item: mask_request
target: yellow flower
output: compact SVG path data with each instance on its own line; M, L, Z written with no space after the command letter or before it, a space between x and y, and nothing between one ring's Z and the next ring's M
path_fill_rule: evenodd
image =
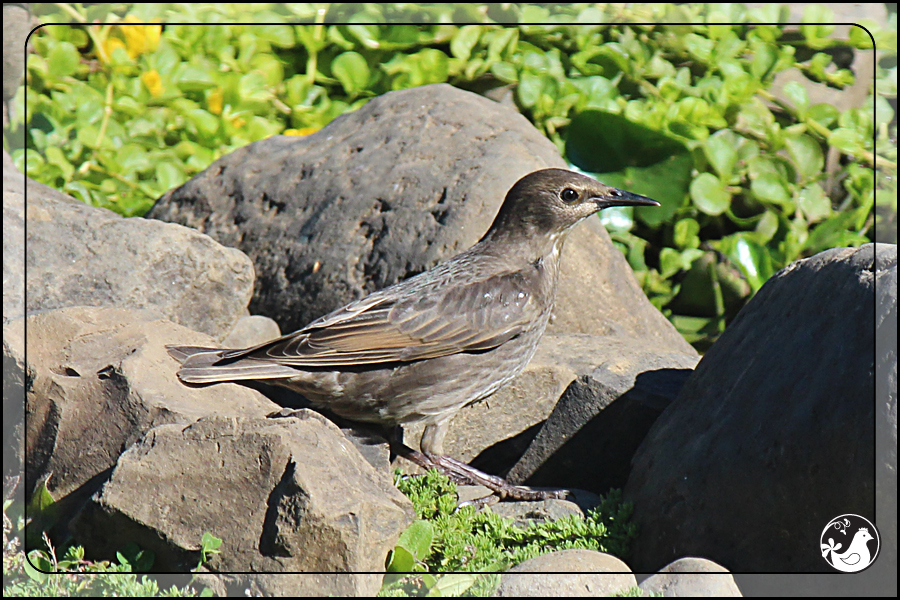
M104 56L108 59L111 59L113 51L117 48L122 48L127 50L124 42L118 38L112 37L107 37L103 44L104 53L100 55L101 60Z
M223 107L224 96L221 89L217 88L208 94L207 101L208 108L210 113L218 115L221 114Z
M314 133L320 129L316 127L304 127L297 129L288 129L283 132L283 135L298 136L305 136Z
M125 38L125 45L129 55L133 58L145 53L154 51L157 47L160 39L162 29L162 25L118 25L119 28ZM132 15L127 15L124 20L127 23L140 23L140 19Z
M154 69L143 73L140 78L152 96L157 97L163 94L165 90L164 86L162 85L161 78L158 72Z

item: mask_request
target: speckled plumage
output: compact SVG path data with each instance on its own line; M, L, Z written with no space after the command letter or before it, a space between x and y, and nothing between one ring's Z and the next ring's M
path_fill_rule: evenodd
M333 312L288 335L251 348L236 350L170 346L169 353L183 363L178 376L188 384L243 380L262 380L298 391L315 405L354 420L378 423L387 426L419 421L427 423L421 446L425 453L439 453L447 422L461 407L490 395L517 375L529 362L546 327L555 299L562 245L571 226L608 205L656 205L654 201L604 185L584 175L560 169L546 169L526 175L511 188L491 228L475 246L428 271L367 296Z

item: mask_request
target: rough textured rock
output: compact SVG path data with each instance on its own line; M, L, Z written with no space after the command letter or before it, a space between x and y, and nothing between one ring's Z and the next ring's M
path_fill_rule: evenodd
M3 153L3 316L3 322L24 314L24 230L25 215L24 202L24 176L15 167L10 156L4 148Z
M898 310L897 305L897 245L876 244L876 334L875 347L877 360L875 368L876 380L876 424L875 435L876 469L875 478L876 524L882 536L882 546L879 558L863 576L877 586L878 591L897 596L897 361Z
M692 367L698 359L693 348L683 354L677 350L666 351L642 341L619 337L578 334L545 334L527 368L509 384L484 401L465 407L453 419L444 442L444 452L493 473L504 473L518 461L558 402L573 382L584 375L593 374L620 393L631 387L636 372L662 367ZM417 445L423 426L412 425L405 428L405 439L408 444ZM550 453L557 448L555 439L546 438L545 447ZM535 485L557 486L562 484L550 479ZM567 485L594 490L567 479ZM545 455L529 449L533 456L545 459ZM520 472L527 476L531 473L520 466ZM540 464L537 458L533 458L535 466Z
M21 83L25 65L25 47L26 39L33 25L28 7L20 5L4 4L3 9L3 99L4 103L12 99ZM4 129L7 123L4 119Z
M181 226L138 218L123 218L107 210L75 202L60 202L57 197L29 188L27 209L27 310L31 312L79 305L139 309L151 308L172 321L219 338L228 332L238 318L247 314L246 307L252 293L254 276L252 264L241 251L223 247L207 236Z
M208 417L187 426L179 424L157 426L120 457L108 481L72 523L72 529L85 546L103 557L130 541L156 553L156 571L183 570L197 564L200 537L207 531L223 539L222 551L211 558L206 567L215 572L335 572L350 573L383 571L386 554L415 515L410 502L392 484L390 476L373 469L333 423L310 410L275 419L258 418ZM314 578L294 578L279 585L296 585L292 595L320 594Z
M196 577L198 584L208 587L219 597L287 597L304 595L308 597L375 597L381 586L383 578L382 573L364 574L332 573L274 573L272 574L201 574Z
M593 358L593 368L570 384L526 451L508 474L509 481L538 486L573 487L603 494L613 487L622 487L627 479L633 455L656 419L675 398L698 360L697 354L662 350L638 339L609 337L584 338L593 348L583 348L571 343L566 345L570 352Z
M375 98L357 111L341 116L317 133L304 137L274 137L246 146L217 161L201 174L160 198L147 216L195 227L224 244L242 249L252 258L258 275L251 311L274 318L284 332L292 331L348 302L430 268L473 245L488 228L509 188L522 176L539 168L567 166L554 146L517 112L477 95L440 84L393 92ZM614 332L630 333L663 345L686 347L686 343L642 294L622 255L615 250L597 218L573 230L564 253L556 317L549 330L607 334Z
M711 561L701 558L689 557L676 560L639 584L644 596L659 595L666 597L742 597L741 593L727 569Z
M281 336L281 331L273 319L259 315L250 315L239 319L229 333L222 340L220 345L224 348L243 348L257 345Z
M501 502L485 508L503 517L512 519L519 523L526 524L533 521L542 521L555 520L563 517L574 516L584 517L589 510L600 505L602 500L599 496L583 490L569 490L573 493L566 499L552 499L540 501L529 501ZM457 487L458 493L458 502L461 503L482 498L491 494L490 490L483 486L474 486L462 485Z
M823 566L818 543L822 527L836 515L851 512L871 518L875 497L874 467L874 315L875 298L874 247L870 244L857 249L839 248L794 263L771 278L703 358L675 401L658 419L636 454L624 498L634 503L634 519L641 532L634 545L632 563L637 570L651 571L683 555L705 556L734 571L821 571Z
M76 307L45 312L11 322L4 327L4 363L11 360L27 369L26 401L27 435L26 471L29 485L48 472L54 473L48 486L57 500L77 504L96 490L121 453L154 426L166 423L187 423L209 414L262 417L280 408L254 390L235 384L188 388L176 378L177 362L166 354L165 343L205 345L213 342L208 336L164 320L153 320L150 313L106 308ZM27 365L16 349L24 347L27 338Z
M25 396L24 386L26 372L24 360L24 339L19 336L7 335L7 325L4 323L3 340L3 423L2 427L3 437L3 481L6 482L23 473L25 434L24 416ZM24 491L24 481L19 481L18 491ZM33 373L28 374L33 378Z
M501 575L501 584L494 596L499 597L561 597L584 596L608 596L625 591L636 585L636 579L626 564L616 557L599 552L580 549L568 549L539 556L521 563Z

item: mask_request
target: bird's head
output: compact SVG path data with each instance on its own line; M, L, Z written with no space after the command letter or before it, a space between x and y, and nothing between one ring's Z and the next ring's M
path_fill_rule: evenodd
M657 201L603 184L590 177L564 169L551 168L533 172L523 177L509 190L499 212L486 236L505 237L511 234L529 236L557 236L564 233L578 222L602 209L614 206L660 206Z

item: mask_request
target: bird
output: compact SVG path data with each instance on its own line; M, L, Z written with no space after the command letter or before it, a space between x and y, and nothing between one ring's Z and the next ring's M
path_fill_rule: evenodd
M281 386L297 392L314 406L350 420L376 424L388 431L410 423L425 422L418 452L389 435L392 450L425 468L437 468L457 482L486 485L497 499L530 500L554 497L553 493L513 485L443 454L443 440L452 417L465 406L487 398L519 374L531 359L551 317L558 286L562 246L573 226L602 209L615 206L660 206L652 199L604 184L586 175L566 169L550 168L534 171L519 179L509 190L490 228L474 246L428 270L366 296L315 320L297 331L249 348L233 349L170 345L166 349L181 365L177 377L186 384L250 381Z
M861 570L870 564L871 560L871 553L867 545L868 540L876 539L868 532L868 528L863 527L856 532L848 548L842 554L837 552L841 547L840 543L835 544L832 538L829 538L829 543L822 545L823 553L823 557L827 557L828 552L831 552L831 564L837 569L844 572L856 572Z

